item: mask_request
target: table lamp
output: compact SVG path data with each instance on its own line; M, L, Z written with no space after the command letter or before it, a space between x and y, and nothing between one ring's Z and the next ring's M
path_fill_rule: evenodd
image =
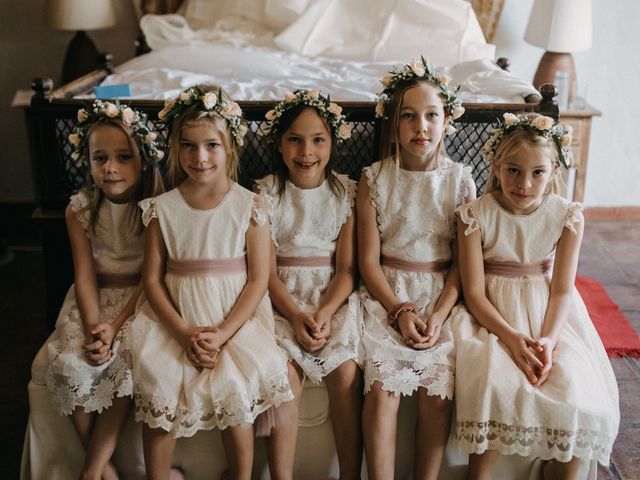
M574 100L576 84L576 71L572 52L581 51L590 48L592 41L592 15L591 0L535 0L529 19L524 38L527 43L546 49L541 59L533 81L534 87L538 89L545 83L555 83L556 73L563 72L568 76L568 101L570 105ZM556 85L561 89L562 85Z
M46 16L48 25L52 28L67 31L77 31L69 45L64 60L62 72L62 82L66 83L94 70L98 64L98 51L95 45L84 31L112 27L117 23L111 0L48 0L46 6Z

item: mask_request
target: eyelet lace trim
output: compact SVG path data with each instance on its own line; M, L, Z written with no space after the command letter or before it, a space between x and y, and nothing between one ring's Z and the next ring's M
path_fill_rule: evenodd
M457 421L455 435L455 443L467 453L479 454L489 449L498 451L504 455L536 456L544 460L556 459L562 462L568 462L574 457L590 459L595 459L604 465L608 465L613 439L606 434L596 431L581 429L574 431L565 430L551 427L510 425L496 421Z
M564 221L564 227L570 230L573 234L577 234L577 231L574 225L583 221L583 216L582 211L584 207L581 203L575 202L571 202L568 206Z
M363 168L363 172L366 176L366 180L370 190L369 193L369 198L371 205L375 208L376 212L376 217L378 229L380 234L382 234L382 218L379 205L380 205L379 193L377 185L375 181L379 171L382 167L382 163L379 163L375 172L374 171L375 166L371 166Z
M142 217L143 224L146 228L150 222L154 218L158 218L156 201L155 198L148 198L139 202L138 204L142 210Z
M463 204L456 209L456 213L458 213L462 222L468 225L464 233L466 237L480 228L480 226L476 216L476 212L475 212L470 204Z
M256 224L261 226L265 224L269 219L269 213L272 209L271 205L272 201L269 197L260 195L254 195L253 202L251 212L251 219L256 222Z

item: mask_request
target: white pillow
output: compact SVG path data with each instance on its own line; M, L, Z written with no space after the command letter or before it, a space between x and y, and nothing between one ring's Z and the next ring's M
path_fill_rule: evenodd
M179 8L179 13L185 16L192 28L197 29L213 26L219 21L231 17L240 17L249 19L269 30L280 31L298 18L307 7L311 0L188 0Z
M303 15L274 39L279 48L308 56L321 56L363 61L403 61L422 54L434 64L451 65L466 61L481 59L493 59L496 47L486 43L481 29L471 5L463 0L399 0L392 2L385 0L318 0L310 4Z

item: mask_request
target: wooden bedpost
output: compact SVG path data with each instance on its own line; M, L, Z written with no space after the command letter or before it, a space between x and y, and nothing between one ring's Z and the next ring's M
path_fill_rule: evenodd
M542 101L541 99L539 113L553 118L558 121L559 115L559 110L558 103L555 98L558 94L558 90L556 86L552 84L549 83L541 85L539 90L542 96Z

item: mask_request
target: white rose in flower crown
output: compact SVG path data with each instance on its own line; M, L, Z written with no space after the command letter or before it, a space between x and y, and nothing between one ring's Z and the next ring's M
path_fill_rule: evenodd
M127 107L128 108L123 109L121 114L123 123L126 125L131 125L134 121L135 114L133 110L131 108Z
M503 117L506 125L514 125L518 123L519 121L518 116L512 113L504 113Z
M329 112L335 115L340 115L342 111L342 107L341 107L335 103L331 102L328 109Z
M337 134L338 138L345 139L350 138L352 129L351 125L347 123L342 123L339 128Z
M540 116L535 118L534 118L531 123L534 127L540 130L546 130L550 129L553 125L555 121L551 118L546 116Z
M308 98L315 100L317 100L319 97L319 90L315 89L309 89L307 93Z
M244 137L248 131L248 127L246 125L242 124L241 124L238 129L238 133L240 137Z
M465 108L460 105L459 105L455 107L454 107L451 113L451 117L454 119L456 119L460 117L464 114L465 110Z
M284 98L285 102L290 103L296 100L297 99L297 95L296 95L292 92L287 90L287 91L284 92Z
M73 133L68 136L68 138L69 142L73 145L77 147L80 145L81 141L81 137L77 133Z
M155 141L157 137L157 133L153 132L148 132L144 137L143 142L146 144L150 144Z
M79 160L80 156L79 152L75 151L74 150L71 154L71 158L75 161Z
M217 102L217 95L213 92L206 92L202 98L202 102L204 106L207 110L210 110L215 107L215 106Z
M273 121L278 117L275 109L271 109L273 110L270 110L266 113L265 118L270 121Z
M389 86L391 83L393 79L393 76L385 76L384 78L380 80L380 82L385 88Z
M375 112L376 117L383 117L385 112L385 102L381 101L379 101L376 103Z
M445 133L446 135L450 135L456 132L456 128L453 125L449 124L445 127Z
M155 158L159 161L161 161L164 157L164 151L160 150L157 150L155 154Z
M436 78L436 80L446 86L449 84L452 79L452 78L448 76L443 74L444 75L438 75Z
M105 115L111 118L115 118L118 115L119 111L115 104L108 102L107 101L104 105L103 111Z
M180 93L179 100L183 102L184 102L188 101L191 97L191 90L187 90Z
M79 109L77 113L77 118L78 122L82 122L88 119L88 113L83 109Z
M242 112L240 106L235 102L228 102L224 104L222 112L224 117L239 116L243 113Z
M426 70L424 65L421 59L414 59L410 62L409 66L411 70L416 76L420 77L424 76Z
M565 133L561 140L561 146L564 148L568 148L570 145L572 140L572 136L569 132Z

